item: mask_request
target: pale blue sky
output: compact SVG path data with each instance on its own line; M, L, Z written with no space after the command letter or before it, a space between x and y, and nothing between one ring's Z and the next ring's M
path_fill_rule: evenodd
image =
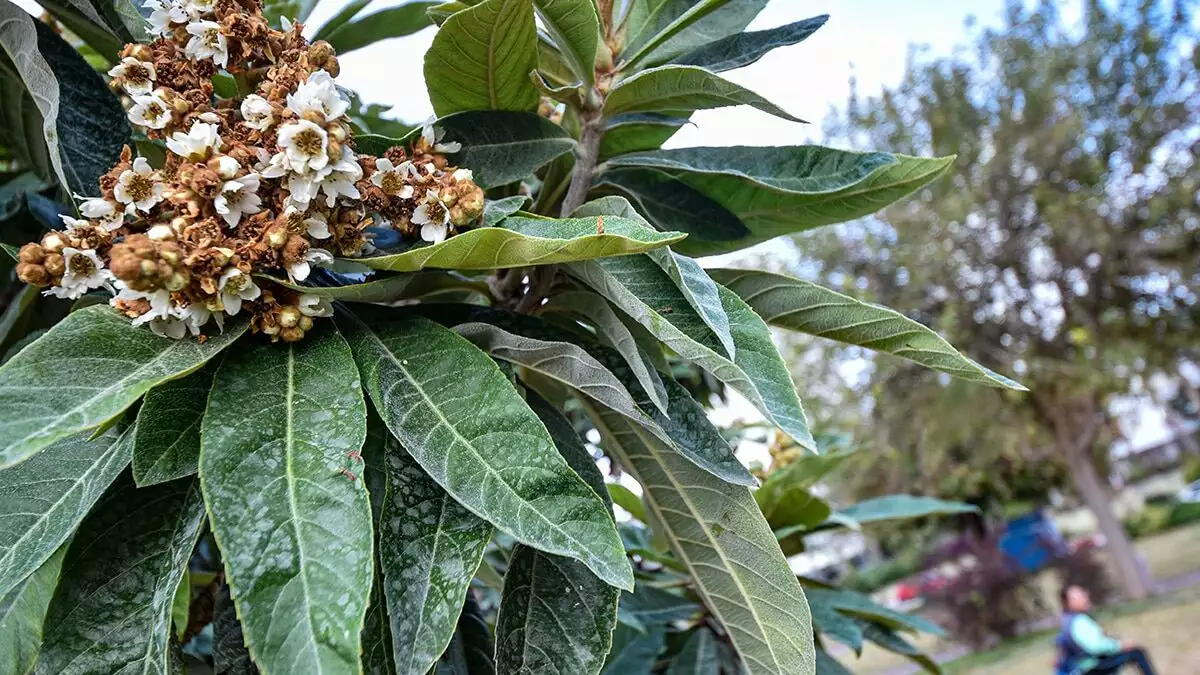
M823 28L802 44L778 49L751 66L725 74L729 78L761 94L796 115L810 121L812 125L796 125L747 107L699 112L692 118L696 122L673 138L671 145L777 145L817 139L821 120L831 105L842 105L847 98L851 74L857 76L861 91L872 92L900 81L910 43L927 45L933 54L948 54L966 39L964 20L973 14L985 25L998 25L1004 0L773 0L751 26L751 30L767 28L826 13L832 17ZM421 79L422 56L432 40L433 28L416 35L385 41L343 56L339 84L358 91L366 101L393 105L397 117L411 121L423 119L432 113ZM323 0L308 23L316 28L345 4L345 0ZM405 0L382 0L373 4L367 12L399 4Z

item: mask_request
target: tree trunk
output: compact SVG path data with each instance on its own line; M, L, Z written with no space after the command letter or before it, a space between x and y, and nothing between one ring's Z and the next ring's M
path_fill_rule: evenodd
M1150 594L1150 581L1145 570L1137 558L1135 549L1123 526L1111 509L1108 489L1098 474L1090 450L1090 442L1086 445L1060 438L1059 443L1060 450L1066 454L1074 484L1085 504L1094 515L1106 542L1105 548L1110 566L1115 573L1118 585L1124 597L1129 600L1143 599Z

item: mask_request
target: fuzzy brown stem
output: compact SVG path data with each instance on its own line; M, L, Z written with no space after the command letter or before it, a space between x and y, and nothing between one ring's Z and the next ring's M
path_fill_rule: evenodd
M592 179L598 160L600 143L603 136L602 115L598 111L584 111L580 137L576 151L576 161L572 173L570 186L561 206L561 216L566 217L584 203L591 186Z

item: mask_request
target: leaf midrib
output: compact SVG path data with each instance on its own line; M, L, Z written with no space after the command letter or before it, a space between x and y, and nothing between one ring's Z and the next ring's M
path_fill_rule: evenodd
M443 415L441 411L428 396L423 385L417 380L372 329L360 320L359 323L386 356L413 386L431 411L450 432L457 439L477 458L486 471L498 484L502 485L507 493L524 503L529 504L528 500L517 493L499 473L486 461L471 442L459 433L458 429ZM537 509L530 509L541 521L586 551L591 549L547 518ZM458 502L463 506L475 513L466 503ZM487 517L477 513L482 519L490 521ZM457 339L467 340L456 335Z
M298 570L304 595L305 611L305 621L312 639L315 665L318 673L325 672L316 649L316 630L313 624L312 605L306 570L306 558L300 525L299 510L295 493L296 481L293 468L295 443L294 424L295 358L295 346L289 344L287 354L287 384L285 398L286 411L285 422L285 474L287 478L289 504L292 526L296 539L299 566Z
M733 580L744 600L744 605L754 617L754 625L758 629L776 667L782 668L770 637L763 628L765 626L753 602L754 598L745 587L735 569L704 519L683 486L676 479L653 444L646 439L639 430L633 426L629 427L662 468L662 472L672 484L677 494L687 504L689 511L696 515L695 522L702 530L727 571L728 576ZM661 522L667 522L652 491L647 489L646 496ZM674 541L681 556L693 567L691 560L684 552L684 548L675 535L672 528L667 527L667 534ZM710 601L706 603L724 624L725 622L715 604ZM698 585L707 599L708 593L697 577Z

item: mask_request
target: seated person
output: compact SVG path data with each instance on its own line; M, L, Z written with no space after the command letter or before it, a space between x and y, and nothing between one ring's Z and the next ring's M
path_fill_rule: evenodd
M1115 675L1126 665L1136 665L1144 675L1156 675L1154 670L1144 650L1127 641L1120 641L1106 635L1098 623L1086 613L1091 609L1090 596L1084 588L1076 585L1068 585L1063 588L1061 597L1064 611L1061 630L1056 641L1058 650L1057 675Z

